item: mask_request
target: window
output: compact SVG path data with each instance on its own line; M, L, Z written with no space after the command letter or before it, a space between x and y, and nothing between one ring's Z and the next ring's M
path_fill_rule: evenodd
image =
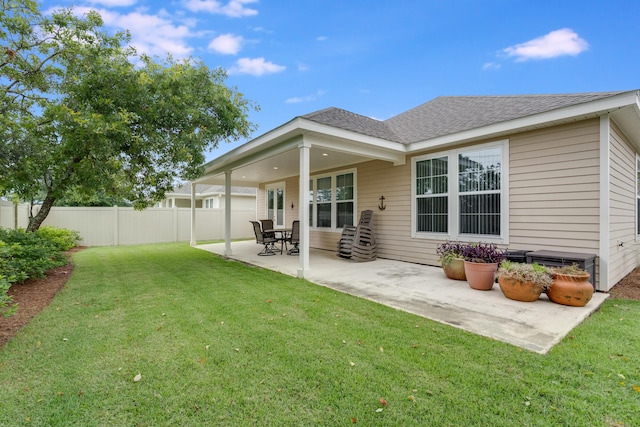
M417 198L416 203L417 226L416 230L419 232L427 232L448 233L448 157L440 157L438 158L428 159L417 162L416 167L416 194Z
M340 229L346 224L354 225L355 199L355 172L339 172L332 175L313 177L310 182L310 227L332 229Z
M508 141L500 142L414 158L412 167L413 179L413 237L437 235L443 238L462 239L479 239L504 241L505 235L506 214L502 208L506 203L504 159L508 158Z
M220 199L211 197L212 198L206 198L205 201L205 205L204 207L208 209L215 208L219 208L219 200Z
M501 147L464 152L458 153L459 212L459 234L488 235L500 235L500 221Z

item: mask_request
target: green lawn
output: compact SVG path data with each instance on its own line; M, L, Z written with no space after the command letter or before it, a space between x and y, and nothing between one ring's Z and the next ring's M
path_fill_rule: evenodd
M533 353L287 276L225 260L183 244L92 248L74 254L76 267L71 279L50 305L0 351L0 426L188 426L307 425L464 426L478 425L499 426L640 426L640 302L611 300L547 355Z

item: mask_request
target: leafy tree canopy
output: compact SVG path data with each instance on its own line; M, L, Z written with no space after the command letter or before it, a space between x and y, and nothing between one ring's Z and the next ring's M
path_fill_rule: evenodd
M225 86L226 72L222 69L210 69L198 59L175 60L171 57L161 60L138 54L130 47L128 33L109 34L103 30L101 17L95 11L78 18L71 9L60 10L49 17L42 16L32 0L2 0L0 18L0 130L0 187L6 193L16 194L23 200L32 201L42 197L42 207L37 215L31 217L28 230L37 230L56 200L73 197L73 193L88 195L96 193L131 201L136 208L143 208L161 200L177 179L193 180L202 173L205 153L222 142L248 137L255 127L247 119L247 111L258 108L235 89Z

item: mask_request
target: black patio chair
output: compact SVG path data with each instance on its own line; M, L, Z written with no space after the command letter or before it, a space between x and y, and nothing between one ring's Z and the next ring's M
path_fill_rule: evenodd
M275 255L275 252L273 251L274 245L277 240L273 237L267 237L263 231L259 222L255 221L249 221L252 223L256 239L256 243L264 245L263 250L257 255L264 256Z
M292 224L291 234L288 237L286 241L287 242L292 245L292 248L287 251L287 255L299 255L300 230L300 220L295 220Z

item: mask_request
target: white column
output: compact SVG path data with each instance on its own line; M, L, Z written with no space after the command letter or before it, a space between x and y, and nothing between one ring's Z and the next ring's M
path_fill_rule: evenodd
M300 230L299 259L299 264L297 276L301 278L308 278L310 273L309 250L309 218L310 214L309 209L310 198L309 193L310 165L310 149L311 145L303 140L299 145L299 177L300 181L299 186L299 208Z
M231 241L231 180L231 176L232 170L227 170L229 171L225 171L225 247L224 252L225 256L232 256Z
M195 236L196 218L195 201L196 197L196 184L192 182L191 185L191 219L190 242L190 246L194 246L197 244Z

